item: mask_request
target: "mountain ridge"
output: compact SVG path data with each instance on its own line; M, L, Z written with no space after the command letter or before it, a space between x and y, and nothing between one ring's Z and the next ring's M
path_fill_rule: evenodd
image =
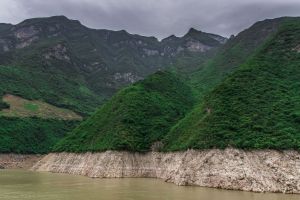
M149 75L168 67L173 60L188 54L200 56L202 61L212 55L214 50L223 45L208 34L201 32L201 37L179 38L168 43L159 42L156 38L130 34L123 30L119 31L97 30L86 27L76 20L71 20L64 16L28 19L16 25L0 24L0 108L10 112L16 117L0 117L0 140L5 142L0 144L0 152L31 153L44 153L50 151L54 144L66 135L79 121L54 119L45 119L25 116L37 116L37 105L47 105L40 108L52 107L53 106L74 112L85 119L119 90L125 86L143 79ZM4 95L14 95L21 99L26 99L25 104L10 108L6 102L1 101ZM203 44L207 39L213 45ZM36 143L44 144L35 147ZM46 113L38 113L43 117ZM61 119L69 119L66 115ZM31 102L40 102L34 104ZM19 114L14 112L18 110ZM15 128L12 124L16 124ZM31 141L26 143L23 141Z
M127 33L125 34L140 36L148 38L152 38L160 42L163 40L167 39L167 38L175 36L177 38L182 38L185 36L195 33L204 33L209 34L213 36L217 36L226 40L229 38L222 36L215 33L211 33L202 31L193 27L189 28L186 32L186 33L181 36L177 36L173 34L171 34L159 40L157 37L153 36L146 36L141 34L131 33L124 29L119 29L113 30L105 28L93 28L88 26L81 23L80 20L74 19L72 19L64 15L52 15L54 16L42 17L38 17L26 19L20 22L16 23L8 23L0 22L0 27L1 25L8 26L14 26L21 25L19 26L27 25L25 26L32 25L32 23L35 23L40 22L44 22L49 20L53 22L62 22L62 21L75 24L79 24L85 28L88 29L98 31L120 32Z
M299 36L300 26L300 18L284 18L278 30L255 54L240 67L212 90L196 108L173 128L165 142L169 145L165 148L172 151L190 148L202 149L219 148L223 149L229 147L245 149L293 149L300 150L299 140L299 100L300 96L299 81L299 57L297 46L300 40Z
M191 112L187 111L178 118L177 122L164 131L160 132L158 141L154 140L143 141L143 137L147 138L147 134L143 135L150 127L154 127L156 121L152 119L164 119L164 113L159 113L155 116L147 115L147 119L150 124L137 124L136 114L149 109L148 104L139 103L137 107L133 102L125 101L131 96L125 92L122 96L115 96L119 101L109 101L85 122L78 126L63 142L58 144L56 151L73 151L78 152L111 150L150 151L151 145L159 144L160 150L169 151L180 151L189 149L224 148L233 146L240 148L286 148L298 149L297 142L285 143L289 140L296 141L297 136L294 131L287 140L269 145L270 137L276 137L272 133L260 132L260 141L255 142L255 134L250 129L244 128L251 138L247 138L241 130L247 121L243 117L252 119L244 110L254 115L266 116L265 120L258 117L261 121L267 120L272 108L262 102L256 106L261 109L251 109L244 103L240 99L255 107L256 94L266 102L272 98L267 94L268 87L273 95L277 92L284 97L282 91L277 91L277 85L276 81L269 86L262 80L274 79L280 82L291 81L279 75L272 76L279 73L276 64L285 65L288 73L296 72L290 78L296 83L298 74L295 62L288 63L286 57L296 59L297 57L295 53L299 51L297 45L298 37L296 36L300 22L297 18L277 18L256 23L226 43L211 60L199 67L197 72L183 74L183 83L189 87L196 102ZM122 108L126 105L131 108L125 112L122 127L115 124L102 129L98 120L102 122L102 118L107 119L112 117L111 121L118 120L120 116L113 112ZM285 111L281 109L274 118L274 122L282 122L283 129L288 127L286 121L282 119L283 114L288 120L292 116L285 116ZM103 148L101 141L109 141L113 135L116 140L123 138L128 144L123 146L113 142ZM291 50L284 45L285 39L289 45L292 40L296 43L293 48L297 48L293 53L287 54ZM265 124L252 120L250 125L256 128L256 124L262 131L266 128ZM266 76L266 72L260 70L259 66L268 62L270 76ZM143 94L136 95L134 100L144 99L142 97L152 94L146 90ZM248 65L249 73L233 78ZM292 99L298 99L295 88L290 89L295 92L286 94ZM246 87L254 82L260 83L260 87ZM99 140L89 141L82 138L103 138ZM282 32L288 35L284 38L276 37ZM265 48L271 49L274 54L266 54ZM115 108L103 113L104 108ZM290 126L297 131L296 123ZM135 86L130 86L124 89L131 90ZM280 138L285 132L278 132ZM279 98L278 103L286 101ZM178 107L186 105L179 102ZM139 83L148 82L147 78ZM139 128L137 132L129 131ZM111 135L109 130L115 130ZM280 50L286 53L281 55ZM264 113L257 114L260 110ZM235 121L241 121L240 125ZM259 76L256 81L255 75ZM297 111L294 116L298 116ZM115 129L116 125L120 129ZM83 142L85 146L80 146ZM238 115L234 112L241 113ZM288 25L291 21L292 25ZM241 107L245 109L237 109ZM127 127L131 127L128 131ZM152 80L150 75L149 80Z
M155 37L146 37L135 34L135 36L124 31L95 30L85 27L75 20L70 20L63 16L55 16L57 17L28 19L16 25L14 25L8 30L0 31L0 65L22 67L22 70L30 70L41 71L70 78L70 82L78 82L90 91L93 96L98 96L99 101L91 106L100 105L104 100L109 98L119 89L138 80L142 79L148 75L167 66L178 56L191 52L204 57L209 56L205 53L224 44L212 38L210 34L201 32L201 37L196 37L197 35L187 38L177 38L176 41L160 42ZM44 100L61 106L65 106L77 112L87 112L75 105L68 105L57 96L55 101L46 97ZM90 103L93 102L92 97L87 97ZM79 92L77 88L73 88L74 92ZM210 44L203 44L208 40ZM90 111L94 110L90 107Z

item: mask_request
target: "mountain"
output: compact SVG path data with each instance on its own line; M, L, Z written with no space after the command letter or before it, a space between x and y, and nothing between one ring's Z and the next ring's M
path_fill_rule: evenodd
M97 151L125 149L131 151L148 151L154 142L159 148L159 143L172 126L181 118L183 117L186 112L192 108L193 102L193 96L190 88L172 73L161 71L149 76L147 79L138 82L118 92L110 101L105 104L89 118L83 122L69 135L58 143L53 150L58 151L73 151L77 152L86 151Z
M270 115L272 108L264 109L270 101L270 97L279 91L275 90L282 84L289 84L294 81L295 85L291 89L290 95L297 92L297 80L299 73L295 68L296 60L287 71L287 76L294 71L294 75L287 83L283 76L276 77L274 87L269 86L272 82L265 82L273 73L278 74L285 71L275 71L279 63L288 65L291 58L296 59L296 51L288 57L279 53L267 55L264 49L271 48L279 52L286 47L285 52L289 52L291 46L287 47L273 44L272 41L279 41L283 43L286 39L276 36L282 32L288 35L294 32L286 28L290 20L299 23L299 19L287 18L279 18L255 23L254 25L229 40L226 44L216 51L214 56L208 61L199 62L198 67L193 67L185 71L178 67L180 63L187 64L197 56L190 54L177 57L177 63L173 63L170 68L171 72L160 72L149 77L143 81L124 89L105 104L92 116L82 123L65 138L55 146L55 151L68 151L73 152L114 150L145 151L150 151L152 147L166 151L183 150L190 148L223 148L232 145L230 136L236 134L235 140L247 143L246 139L239 134L250 134L250 131L243 133L243 129L238 129L234 127L231 131L230 126L245 126L248 118L253 116L251 127L260 124L254 120ZM268 62L269 75L265 70L255 69L261 63ZM294 42L294 49L298 45L297 36L291 35L290 42ZM192 29L182 38L189 37L198 32ZM175 36L170 37L161 42L168 42L174 40ZM257 105L259 98L264 98L264 104ZM241 73L245 68L252 69L245 74ZM273 118L275 123L280 122L281 118ZM296 107L291 107L290 113L294 113ZM138 92L137 87L143 88L142 92ZM281 115L285 112L281 110L277 115ZM244 149L248 146L236 146ZM296 95L292 102L298 100ZM184 63L179 61L185 57ZM173 111L178 115L170 115ZM266 93L270 88L271 94ZM296 27L294 35L298 33ZM259 146L252 146L252 148L259 148ZM251 137L256 138L253 132ZM283 99L278 99L278 104ZM239 109L236 114L234 109ZM204 145L205 141L211 142ZM147 82L153 82L154 86ZM178 82L175 86L173 81ZM282 101L283 105L288 102ZM171 98L162 97L166 95ZM252 105L247 108L247 104ZM264 113L254 113L259 111ZM296 128L295 123L292 127ZM237 122L240 117L241 121Z
M0 23L0 146L0 152L31 153L45 153L51 150L52 146L76 126L82 119L87 117L121 88L127 85L132 84L161 69L168 68L174 60L187 55L195 57L200 56L203 62L225 43L227 39L217 35L206 33L192 29L184 37L171 37L160 42L156 38L130 34L124 30L116 31L91 29L84 26L77 20L71 20L63 16L56 16L52 17L28 19L16 25ZM176 113L166 114L165 126L169 128L178 119L187 108L183 107ZM160 93L159 97L167 101L172 100ZM170 113L170 105L165 105ZM173 104L178 103L175 99ZM174 77L172 80L177 81Z
M247 60L250 59L253 54L261 48L264 43L268 40L278 31L279 27L286 18L281 18L269 19L257 22L247 29L241 32L236 36L232 36L218 51L217 55L213 57L200 66L194 73L190 74L190 78L189 81L193 88L195 88L198 94L199 98L202 98L207 92L211 90L219 83L231 73L235 70L243 63Z
M275 32L269 40L248 60L210 92L199 105L173 128L164 141L166 145L165 150L180 150L190 148L201 149L233 147L247 149L300 149L300 102L300 50L299 46L300 42L300 18L282 18L280 25L279 30Z
M226 39L220 36L206 33L192 29L183 37L172 37L159 42L156 38L129 34L125 31L96 30L85 27L78 21L69 19L63 16L54 16L56 17L28 19L16 25L2 24L0 30L0 66L0 71L3 77L1 81L7 79L8 74L15 80L9 79L15 83L10 83L10 88L1 85L1 93L9 93L31 99L40 99L60 107L64 107L85 115L93 111L107 99L111 97L116 91L124 86L135 82L160 69L164 69L178 56L191 52L198 55L205 55L209 51L222 46ZM19 77L20 74L26 78Z

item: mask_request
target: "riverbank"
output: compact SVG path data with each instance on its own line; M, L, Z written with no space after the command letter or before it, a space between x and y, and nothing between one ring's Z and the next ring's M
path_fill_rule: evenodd
M32 170L81 175L97 178L145 177L158 178L180 185L195 185L208 187L247 191L264 192L300 193L300 153L296 151L286 151L264 150L248 151L233 149L219 150L215 150L196 151L192 150L184 152L163 153L153 152L144 154L138 153L121 152L109 151L101 153L84 153L80 154L72 153L52 153L47 155L33 166Z
M43 156L41 155L31 155L13 154L0 154L0 169L29 169L34 166L37 162L43 158Z

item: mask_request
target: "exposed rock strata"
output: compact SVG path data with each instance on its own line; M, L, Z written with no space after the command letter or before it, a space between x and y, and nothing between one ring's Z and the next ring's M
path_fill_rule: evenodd
M271 192L300 193L300 153L295 151L285 151L281 152L272 150L258 151L247 151L232 149L220 150L192 151L170 153L159 153L155 152L146 154L108 151L101 153L86 153L82 154L68 153L53 153L46 156L33 167L32 170L83 175L93 177L143 177L162 178L167 182L171 182L180 185L196 185L210 187L239 190L262 192Z
M41 160L43 156L39 155L29 155L11 154L0 154L0 169L15 169L20 168L25 169L29 169L40 160Z

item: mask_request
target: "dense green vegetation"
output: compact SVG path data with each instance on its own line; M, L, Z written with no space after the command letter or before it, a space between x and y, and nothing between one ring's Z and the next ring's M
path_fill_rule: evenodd
M73 129L78 122L79 121L66 121L51 119L29 118L18 118L4 117L0 117L0 153L23 153L27 154L32 153L46 153L50 151L52 146L58 141L65 136L67 132Z
M24 67L12 66L0 66L0 94L13 94L28 99L40 99L57 106L70 109L85 115L90 112L94 111L94 107L99 105L102 99L88 89L83 90L84 86L79 83L60 74L56 73L49 74L49 73L38 70L28 70Z
M288 19L283 24L280 29L272 39L251 59L243 65L210 93L189 115L173 128L164 141L166 145L165 150L181 150L189 148L201 149L233 147L251 149L300 149L300 71L300 55L299 51L300 35L300 24L299 19Z
M140 151L148 151L153 143L160 141L173 125L190 109L193 104L193 97L190 88L186 85L178 78L171 73L160 71L150 76L144 80L136 83L122 90L103 106L91 117L82 123L69 135L58 143L53 150L58 151L69 151L73 152L90 151L119 150Z
M131 35L124 31L92 30L82 26L78 22L65 19L50 18L29 20L17 25L15 29L31 26L35 26L42 30L39 34L40 40L28 47L17 49L13 52L0 53L0 96L7 93L17 95L27 99L38 99L60 107L67 108L87 116L109 97L120 88L135 80L140 79L167 65L169 72L159 71L136 83L121 90L89 117L73 130L75 121L44 120L36 118L12 118L0 117L0 152L35 153L44 153L50 150L74 152L120 150L147 152L154 146L158 149L167 151L234 147L248 149L300 149L300 23L298 18L281 18L259 22L229 40L224 46L220 47L220 36L205 33L192 29L184 36L180 38L172 36L159 42L154 38ZM192 50L188 51L192 42L208 45L213 49L204 53ZM48 28L59 22L62 27L52 33ZM24 105L27 110L33 111L38 108L34 105ZM0 101L0 110L9 107L6 103ZM6 32L10 29L0 28L0 32Z
M197 70L192 73L188 74L189 78L189 82L194 89L197 93L198 98L200 99L217 86L221 82L230 74L237 69L257 51L258 51L263 44L276 33L281 23L285 18L275 18L277 19L266 20L257 22L249 28L243 31L236 36L229 39L225 45L220 48L215 56L211 58L203 64L199 64ZM185 66L189 66L188 62Z
M9 104L5 103L7 102L0 101L0 112L2 109L6 109L10 107Z
M212 58L208 61L191 53L181 54L169 68L174 73L160 72L148 78L121 91L102 107L91 117L74 130L71 134L58 143L54 149L56 151L69 151L73 152L115 150L144 151L150 151L150 146L159 141L164 146L162 150L170 151L177 150L215 148L224 148L231 146L242 148L297 148L298 142L296 131L300 131L297 124L298 114L296 103L299 99L298 93L299 87L297 81L299 77L297 51L291 51L297 44L297 28L293 25L286 25L282 27L283 21L293 20L286 18L262 21L257 23L237 36L230 39L224 47L216 52L212 51L206 56ZM196 101L198 102L192 111L187 113ZM184 78L176 78L180 73ZM290 98L295 105L291 105ZM290 108L284 108L287 104ZM283 135L290 131L289 135ZM284 85L285 90L281 90ZM194 100L187 103L190 99Z
M155 38L129 34L125 31L96 30L85 27L78 21L69 19L63 16L53 16L55 17L28 19L16 25L6 24L0 24L0 111L10 106L1 99L6 93L30 100L38 100L61 108L65 108L74 111L84 117L88 116L121 88L145 77L169 65L178 56L180 48L181 55L189 53L188 47L191 41L205 44L212 49L217 49L222 44L217 40L227 40L223 37L202 32L193 29L183 37L177 37L162 43ZM40 104L26 103L22 105L19 101L12 104L7 116L19 116L10 120L17 124L14 130L11 123L1 126L0 135L5 136L2 142L9 141L11 145L0 143L1 151L10 152L33 153L46 152L58 137L53 133L56 129L61 137L68 130L62 122L57 123L58 120L45 120L34 118L20 118L31 116L33 112L36 116L51 117L55 116L45 112L49 107ZM153 121L143 120L134 134L148 134L141 131L143 127L149 127L154 124L153 130L151 130L151 140L158 140L162 131L167 132L168 128L176 122L191 105L189 101L182 107L176 104L179 100L173 94L174 100L157 92L150 92L144 97L140 97L149 91L141 86L135 84L132 89L125 90L119 96L125 95L127 90L133 100L135 96L139 96L136 102L141 104L145 101L150 104L148 108L144 105L147 112L139 116L139 118L153 116ZM45 139L35 148L33 143L23 144L16 148L20 141L26 141L39 133L46 136L39 135L31 141L38 144L39 139ZM200 56L202 61L206 59L207 54L202 52L193 52L192 58ZM167 111L150 111L150 105L154 105L159 109L167 108ZM138 143L128 141L124 148L129 149ZM0 125L4 124L10 118L0 117ZM122 107L125 122L127 110L134 116L133 112ZM14 132L15 137L8 137L9 131ZM61 119L70 118L70 112L65 112L66 117ZM149 148L141 145L140 150ZM189 97L189 92L181 91ZM153 115L163 115L162 119ZM161 99L163 105L157 105ZM113 120L109 125L113 126ZM128 99L128 104L132 101ZM0 114L4 116L4 111ZM132 116L128 116L130 121Z

